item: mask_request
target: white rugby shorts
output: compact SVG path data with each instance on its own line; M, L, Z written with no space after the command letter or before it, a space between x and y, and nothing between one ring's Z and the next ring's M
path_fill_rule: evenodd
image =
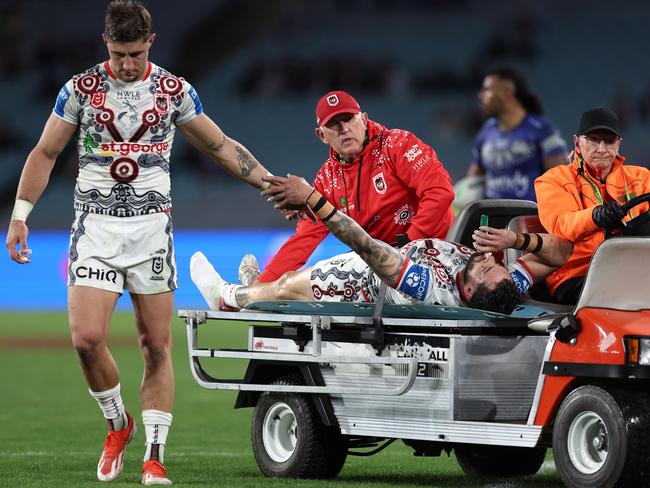
M126 291L138 294L155 294L177 289L177 276L173 240L173 232L171 215L165 212L131 217L117 217L77 211L71 230L68 271L68 286L89 286L119 293Z
M310 274L310 283L315 300L333 302L374 302L378 294L379 280L369 266L364 262L360 256L353 252L349 252L315 263Z

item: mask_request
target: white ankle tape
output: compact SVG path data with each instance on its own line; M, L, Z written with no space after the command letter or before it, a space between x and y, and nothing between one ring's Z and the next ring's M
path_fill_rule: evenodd
M89 389L89 393L96 399L106 419L114 419L124 416L125 411L120 391L120 382L113 389L100 392L94 392Z
M152 409L142 410L142 418L145 429L147 447L145 452L144 461L149 460L151 456L152 444L159 444L158 459L162 464L164 461L164 447L173 417L171 413L161 411Z
M233 284L226 284L223 289L222 296L225 304L231 307L240 308L240 306L236 300L236 293L237 289L243 285Z

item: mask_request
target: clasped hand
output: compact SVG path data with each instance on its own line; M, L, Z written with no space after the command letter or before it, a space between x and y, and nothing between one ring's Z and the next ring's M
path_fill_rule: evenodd
M267 197L267 201L273 203L275 208L285 211L303 211L307 208L306 201L314 189L305 179L297 176L288 174L286 178L278 176L264 176L262 180L271 184L266 190L261 192L262 196Z

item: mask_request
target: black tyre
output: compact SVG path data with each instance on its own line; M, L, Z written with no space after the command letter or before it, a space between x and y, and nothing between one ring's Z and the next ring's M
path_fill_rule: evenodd
M556 416L553 432L553 451L557 470L567 487L582 487L587 486L597 488L650 486L650 397L644 392L623 390L593 386L582 386L570 393L562 403Z
M341 470L347 456L347 442L338 430L324 425L309 396L289 393L273 393L267 392L260 396L253 415L251 436L254 455L257 463L263 474L270 477L303 478L315 478L328 479L336 477ZM290 376L278 380L273 384L300 384L298 377Z
M514 477L535 475L543 463L546 455L546 448L541 447L531 448L502 446L474 445L458 445L454 449L458 464L467 475L479 477Z

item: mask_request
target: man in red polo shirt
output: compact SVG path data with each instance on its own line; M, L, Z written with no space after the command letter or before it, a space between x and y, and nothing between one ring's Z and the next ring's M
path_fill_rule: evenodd
M424 238L445 238L453 219L452 203L454 195L451 179L433 149L410 132L399 129L389 129L369 119L352 96L344 91L332 91L321 97L316 106L316 136L329 147L329 156L317 173L313 185L330 203L360 224L372 237L393 245L398 244L398 235L405 234L408 240ZM302 267L318 245L330 231L321 223L308 220L299 220L295 232L274 256L262 274L257 276L257 267L252 256L245 257L240 268L240 278L246 285L256 278L263 282L274 281L286 272Z

